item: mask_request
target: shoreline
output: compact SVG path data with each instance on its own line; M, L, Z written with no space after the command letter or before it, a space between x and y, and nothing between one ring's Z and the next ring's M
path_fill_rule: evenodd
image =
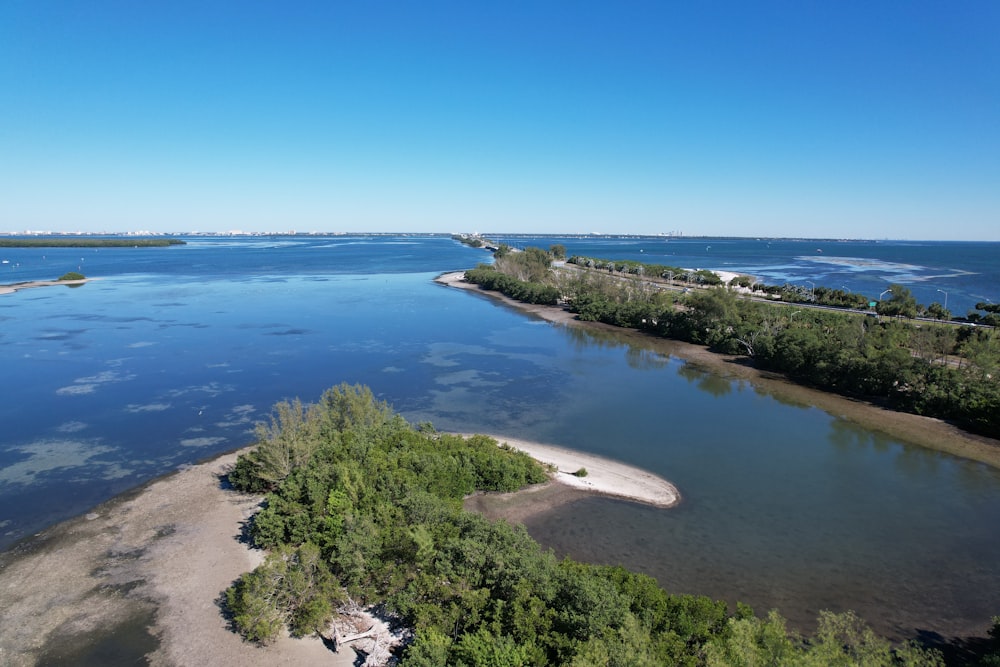
M284 634L272 645L261 647L246 642L230 629L218 601L231 582L263 561L263 552L249 547L244 537L247 521L259 508L262 498L230 490L222 477L244 449L178 470L93 508L89 513L52 526L0 555L0 664L18 667L40 664L101 664L113 659L118 664L186 665L195 664L235 664L255 666L321 664L346 667L355 663L354 651L331 652L317 636L293 639Z
M22 290L42 287L62 285L74 287L83 285L92 279L89 278L74 280L38 280L19 283L0 285L0 295L11 294Z
M40 664L97 664L108 659L156 665L236 664L260 667L317 664L345 667L355 664L356 653L348 647L335 654L315 635L294 640L284 632L275 643L262 647L246 642L230 628L220 602L225 591L238 577L263 562L264 552L250 547L245 534L249 520L259 509L264 498L231 490L224 477L247 447L174 471L98 505L85 514L50 527L0 553L0 664L22 667ZM568 472L553 474L553 481L508 494L484 494L467 499L469 511L476 511L477 499L488 505L503 496L513 497L523 516L533 516L554 506L596 493L662 508L674 506L681 498L671 483L646 471L594 455L526 441L489 436L525 452L537 460L575 471L586 465L589 475L581 480ZM511 511L492 517L488 508L481 512L489 518L515 520Z
M284 635L275 644L262 648L245 642L229 629L218 602L221 594L236 578L262 561L263 552L249 548L243 535L249 518L258 508L262 498L229 490L222 477L244 448L177 470L120 495L75 518L56 524L0 553L0 664L79 663L89 656L95 664L99 649L128 647L138 659L147 656L152 665L205 663L261 665L354 664L353 650L334 654L317 638L292 639ZM887 418L881 408L790 384L694 345L657 339L639 332L579 321L562 309L521 304L509 299L510 305L552 321L614 332L622 341L649 346L727 376L747 379L860 424L864 415L876 420ZM548 482L509 494L486 494L469 498L466 504L489 517L517 521L601 490ZM548 447L535 443L490 436L566 470L565 478L585 482L597 479L597 456L566 450L575 457L565 464L547 457L544 450L537 457L521 445ZM918 432L949 426L936 420L893 412ZM846 411L854 405L857 417L820 403L825 396ZM590 474L581 480L568 473L585 466ZM473 284L465 288L483 292Z
M464 270L441 274L434 280L443 286L465 290L498 301L519 311L531 314L552 323L579 327L595 332L610 333L625 344L633 344L675 357L696 366L730 379L746 380L781 399L817 407L831 415L906 443L974 461L1000 469L1000 441L969 433L940 419L891 410L861 399L856 399L794 383L779 374L754 368L743 357L716 353L695 344L658 337L642 332L601 323L582 321L563 307L521 303L502 294L481 289L478 285L464 282Z
M501 445L505 444L527 454L539 463L552 466L555 470L550 476L550 482L589 493L626 500L662 509L674 507L681 501L681 495L672 483L644 469L596 455L551 445L510 438L493 434L481 434L491 437ZM494 495L513 496L527 492L537 493L538 489L529 487L509 494L485 494ZM586 477L578 477L574 473L582 468L587 471ZM474 434L458 433L462 437L467 438Z

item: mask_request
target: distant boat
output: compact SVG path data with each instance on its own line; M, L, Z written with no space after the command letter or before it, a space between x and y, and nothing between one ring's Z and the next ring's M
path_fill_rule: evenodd
M4 260L0 261L0 264L9 264L10 262L10 261L6 259L2 259Z

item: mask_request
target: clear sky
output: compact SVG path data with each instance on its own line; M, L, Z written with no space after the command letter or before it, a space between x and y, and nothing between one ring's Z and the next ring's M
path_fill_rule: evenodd
M342 231L682 233L704 235L1000 240L1000 3L995 0L645 2L531 1L188 2L4 0L0 5L0 231L37 230L72 231Z

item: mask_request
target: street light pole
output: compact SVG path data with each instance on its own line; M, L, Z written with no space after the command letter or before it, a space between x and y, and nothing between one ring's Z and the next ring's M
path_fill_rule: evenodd
M809 283L811 287L810 294L810 301L814 301L815 299L814 294L814 290L815 284L811 281L804 281L808 283Z
M938 292L942 292L945 296L944 304L944 310L947 310L948 296L948 295L947 291L941 289L937 289Z
M892 293L892 289L887 289L880 293L879 297L879 301L881 304L884 294L888 293ZM881 323L881 313L879 313L879 320Z

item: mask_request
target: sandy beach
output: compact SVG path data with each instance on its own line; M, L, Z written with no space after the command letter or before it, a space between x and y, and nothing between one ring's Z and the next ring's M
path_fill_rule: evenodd
M672 483L648 471L616 461L591 454L571 450L555 446L508 438L493 434L487 434L501 444L506 444L527 454L537 461L553 466L556 471L552 476L552 481L558 484L589 492L628 500L660 508L669 508L680 502L680 493ZM582 469L587 471L587 476L578 476L574 474ZM472 434L460 434L467 438Z

